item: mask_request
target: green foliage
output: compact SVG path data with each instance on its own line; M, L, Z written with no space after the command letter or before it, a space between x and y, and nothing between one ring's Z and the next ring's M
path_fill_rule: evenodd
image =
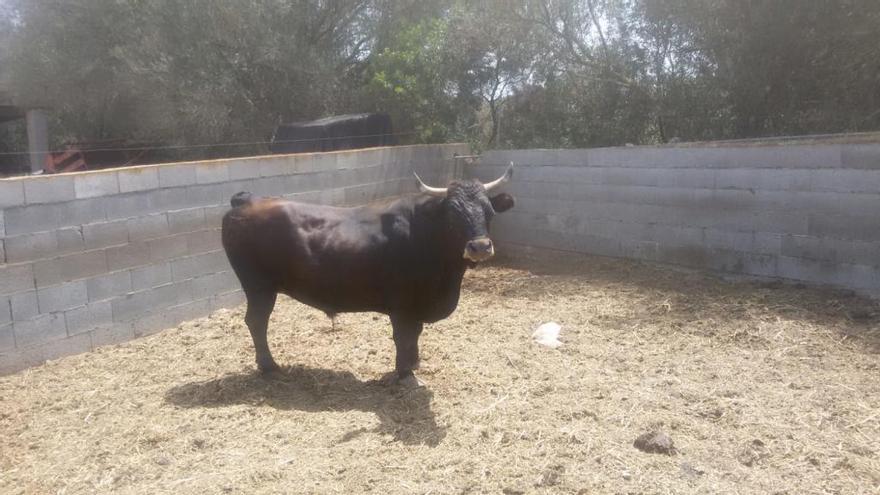
M409 129L416 133L416 140L422 142L443 142L454 136L454 96L448 93L445 83L449 76L443 72L448 67L444 63L444 47L449 20L441 18L432 18L404 26L390 39L372 55L367 73L366 98L372 105L370 110L389 112L398 128Z
M467 141L478 147L597 146L808 133L874 130L880 128L880 3L873 0L787 0L769 1L703 0L339 0L0 0L0 37L4 37L12 88L18 101L51 108L55 140L121 138L180 145L266 141L278 123L349 112L376 111L391 113L397 131L412 132L411 142ZM262 152L265 146L198 148L177 157Z

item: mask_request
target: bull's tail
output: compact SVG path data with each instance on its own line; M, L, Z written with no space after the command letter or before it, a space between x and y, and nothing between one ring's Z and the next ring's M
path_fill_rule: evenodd
M243 191L237 193L233 195L230 201L232 207L234 208L247 205L252 202L252 193Z

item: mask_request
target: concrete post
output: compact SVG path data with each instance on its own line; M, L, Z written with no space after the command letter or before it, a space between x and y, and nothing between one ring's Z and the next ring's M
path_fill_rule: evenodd
M28 110L26 114L27 131L30 157L30 164L31 172L34 173L42 171L46 162L48 147L48 119L45 111L41 110Z

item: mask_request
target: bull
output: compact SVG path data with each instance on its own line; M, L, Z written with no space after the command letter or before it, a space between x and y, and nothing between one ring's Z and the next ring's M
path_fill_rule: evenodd
M222 223L222 243L230 263L242 286L247 302L245 321L253 341L258 369L265 373L278 369L267 342L267 326L278 294L283 294L322 311L332 318L345 312L378 312L390 316L396 350L395 369L385 377L387 381L410 387L420 384L413 373L419 366L418 340L424 325L444 319L455 310L459 301L461 284L466 270L494 256L494 247L488 233L493 216L513 208L514 198L507 193L492 194L513 176L513 163L500 178L485 184L477 180L457 180L442 188L428 186L414 173L421 192L382 203L350 208L313 205L277 199L252 198L248 192L236 193L231 200L232 209L224 215Z

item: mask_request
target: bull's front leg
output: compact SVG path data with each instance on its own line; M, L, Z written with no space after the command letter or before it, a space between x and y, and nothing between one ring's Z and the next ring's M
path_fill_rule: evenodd
M393 329L393 338L396 348L395 370L390 378L392 382L408 387L415 387L423 385L415 376L413 371L419 368L419 359L418 340L423 328L423 323L407 317L397 316L392 316L391 321Z

